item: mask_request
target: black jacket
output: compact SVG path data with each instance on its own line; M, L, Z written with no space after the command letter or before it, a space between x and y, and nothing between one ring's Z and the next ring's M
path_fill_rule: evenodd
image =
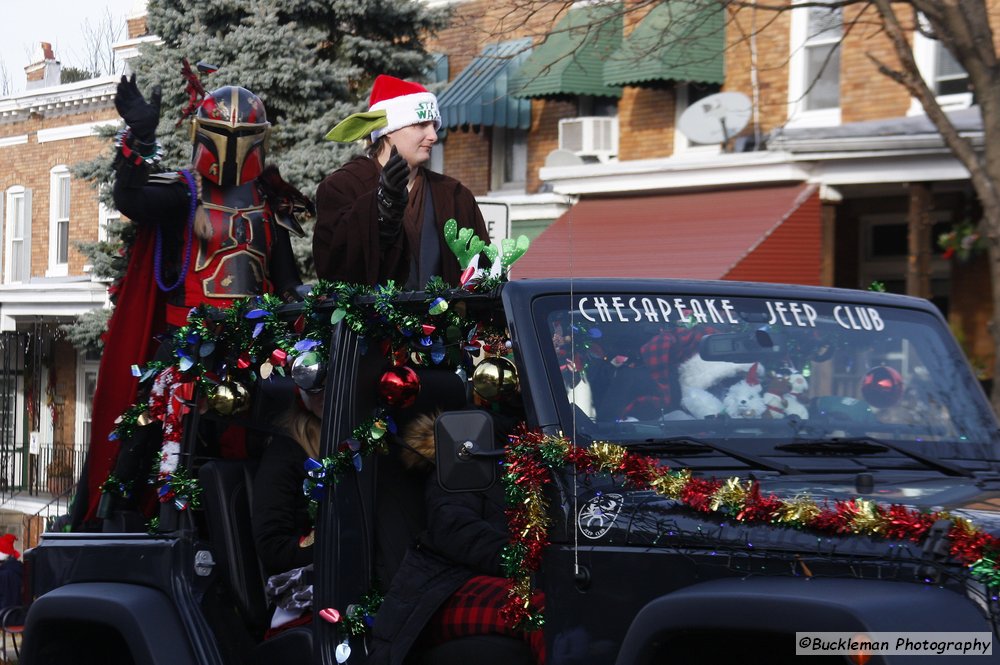
M305 476L304 462L307 458L305 451L291 438L275 436L265 450L254 478L252 498L252 528L258 556L269 576L313 563L313 546L299 547L300 539L310 533L312 525L308 512L308 500L303 493L302 487Z
M448 493L439 486L435 474L431 474L426 484L428 527L416 544L408 549L378 612L373 629L373 652L369 663L400 665L427 623L442 604L469 579L476 575L489 575L502 577L501 552L509 537L506 526L503 490L499 482L483 493Z

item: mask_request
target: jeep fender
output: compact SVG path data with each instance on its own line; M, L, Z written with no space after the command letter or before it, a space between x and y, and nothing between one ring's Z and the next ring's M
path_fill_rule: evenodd
M42 655L46 643L55 640L65 639L64 629L69 626L99 626L111 629L119 635L130 651L132 662L153 665L197 665L198 661L190 645L186 630L169 598L161 592L152 588L120 583L81 583L62 586L40 597L32 603L27 615L20 660L27 665L45 665L48 658ZM100 649L103 645L80 643L71 645L72 650L83 651L92 648Z
M699 583L653 600L638 612L623 641L616 665L646 665L662 657L664 647L673 635L690 630L728 632L734 630L789 633L789 653L794 651L793 635L798 631L872 632L876 631L993 632L990 622L972 601L952 591L931 585L876 580L795 578L730 578ZM887 656L883 662L894 663L909 657ZM734 653L739 653L741 645L733 644ZM994 653L998 653L996 641L994 637Z

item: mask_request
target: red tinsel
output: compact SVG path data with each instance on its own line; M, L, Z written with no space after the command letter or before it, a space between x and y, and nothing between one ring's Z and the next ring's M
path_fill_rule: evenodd
M711 512L712 496L722 485L722 481L691 478L686 484L681 492L681 501L690 507L701 512Z
M807 526L820 531L839 534L849 532L847 525L847 515L839 510L827 508L824 508L819 515L808 522Z
M992 550L1000 549L1000 540L986 533L974 530L960 524L956 524L949 530L949 539L951 540L950 555L966 564L974 563L983 557L984 549L988 547Z
M773 520L776 513L782 505L782 501L774 495L762 496L760 492L760 486L758 482L754 481L751 486L742 509L736 515L738 520L746 522L769 522Z
M919 513L900 505L892 505L887 508L886 515L888 524L885 529L885 536L904 540L919 541L924 537L936 521L934 516L924 513Z

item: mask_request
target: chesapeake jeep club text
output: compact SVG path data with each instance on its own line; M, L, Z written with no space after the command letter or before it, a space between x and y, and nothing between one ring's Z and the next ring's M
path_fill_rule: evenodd
M693 323L738 324L742 321L734 315L735 307L729 299L723 298L645 297L641 296L613 295L609 296L583 296L578 299L578 309L582 317L593 323L618 321L623 323L644 321L649 322L689 324ZM816 326L819 315L814 306L808 303L778 300L767 300L768 324L809 328ZM884 320L876 308L858 305L838 304L832 307L832 316L838 325L849 330L883 331L885 327Z

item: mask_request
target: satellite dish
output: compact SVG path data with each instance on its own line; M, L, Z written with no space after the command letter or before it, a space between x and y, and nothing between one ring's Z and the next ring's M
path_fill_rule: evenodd
M751 102L746 95L736 92L720 92L703 98L690 105L682 114L678 123L678 129L691 141L702 144L710 144L723 143L740 132L749 122L752 112Z
M544 166L549 167L572 166L585 164L584 160L573 152L565 149L555 149L548 154L545 160Z

